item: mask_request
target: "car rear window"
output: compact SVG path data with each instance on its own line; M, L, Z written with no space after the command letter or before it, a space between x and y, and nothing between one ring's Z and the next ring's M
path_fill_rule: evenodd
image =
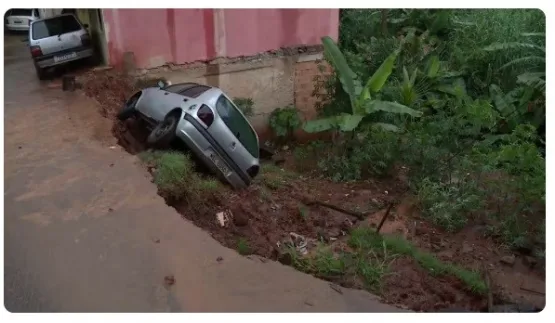
M164 90L170 92L178 94L182 94L183 91L192 87L194 87L198 85L199 84L193 83L179 83L177 84L171 85L164 88Z
M180 94L184 95L189 97L196 98L202 94L203 93L210 89L210 87L203 85L198 85L197 83L197 85L190 87L187 88L181 91L180 90Z
M229 99L222 95L218 98L216 105L216 110L227 126L252 156L258 158L259 156L259 149L256 134L248 121Z
M32 9L11 9L9 16L32 16Z
M81 26L75 17L71 15L65 15L44 20L36 22L32 25L32 38L36 40L59 35L76 31L80 30Z

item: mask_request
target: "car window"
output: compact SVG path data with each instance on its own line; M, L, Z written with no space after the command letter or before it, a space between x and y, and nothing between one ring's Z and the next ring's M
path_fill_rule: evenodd
M32 16L32 9L12 9L10 13L10 16Z
M179 84L170 85L164 88L163 90L174 93L179 94L181 94L181 92L187 89L199 85L195 83L177 83Z
M210 89L210 87L209 86L201 85L197 84L197 85L190 87L181 91L180 94L184 95L189 97L196 98L202 94L203 93Z
M71 15L66 15L64 16L60 16L36 22L32 26L32 38L36 40L72 32L80 30L81 26L75 17Z
M254 157L258 158L259 156L258 144L256 134L246 119L239 110L235 107L233 103L222 94L218 99L216 105L216 110L224 122L241 143L249 152Z

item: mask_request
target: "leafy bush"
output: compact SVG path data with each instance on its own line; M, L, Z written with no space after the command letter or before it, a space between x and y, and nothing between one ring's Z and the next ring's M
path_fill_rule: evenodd
M254 102L251 98L246 98L238 97L233 100L236 105L246 117L250 117L253 116L254 112L253 110Z
M270 127L274 133L279 139L284 140L288 140L292 139L293 132L299 128L301 124L301 120L299 116L298 110L292 106L287 107L274 109L270 115L269 121Z

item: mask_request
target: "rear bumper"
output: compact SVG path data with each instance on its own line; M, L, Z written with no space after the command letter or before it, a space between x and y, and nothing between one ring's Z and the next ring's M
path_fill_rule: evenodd
M219 153L217 148L213 146L201 132L190 122L182 118L178 125L176 133L177 137L181 139L202 161L206 165L216 174L232 185L235 189L246 188L249 184L242 179L237 170L234 170L237 166L230 163L226 158L227 157ZM216 154L219 159L225 163L230 172L227 176L218 168L210 158L210 154Z
M62 65L67 63L73 61L84 59L93 56L94 52L92 48L79 48L81 49L63 51L63 52L52 54L54 55L48 55L48 57L35 59L35 63L38 67L43 68L53 67L58 65ZM65 60L58 62L55 61L54 57L58 55L66 55L71 53L76 53L76 56L70 59Z

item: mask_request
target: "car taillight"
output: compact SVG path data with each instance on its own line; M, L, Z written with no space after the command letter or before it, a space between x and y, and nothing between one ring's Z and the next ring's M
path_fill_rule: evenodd
M247 171L248 175L252 178L256 177L259 172L259 166L257 165L253 165L255 166L251 166Z
M91 43L89 34L85 34L81 35L81 42L83 46L89 46L90 44Z
M42 51L40 47L41 46L31 46L30 49L32 57L35 57L42 56Z
M214 119L214 115L212 111L208 106L204 105L203 104L197 112L197 116L208 128L213 123Z

